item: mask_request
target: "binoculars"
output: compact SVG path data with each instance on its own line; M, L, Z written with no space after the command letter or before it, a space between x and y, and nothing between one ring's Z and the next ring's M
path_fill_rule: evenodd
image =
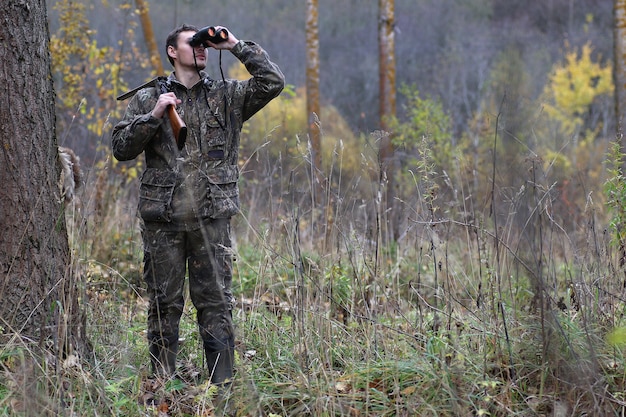
M212 26L208 26L199 30L189 41L190 46L196 47L209 41L215 44L222 42L228 39L229 35L228 31L223 28L219 30Z

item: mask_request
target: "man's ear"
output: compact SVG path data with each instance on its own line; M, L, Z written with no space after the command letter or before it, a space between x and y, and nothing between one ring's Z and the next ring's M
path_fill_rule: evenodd
M169 45L167 49L167 52L168 56L174 59L177 59L177 52L176 47L175 49L173 45Z

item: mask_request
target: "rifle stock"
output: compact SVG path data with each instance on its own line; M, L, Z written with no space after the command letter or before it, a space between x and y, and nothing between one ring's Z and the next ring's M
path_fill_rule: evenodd
M186 142L187 128L185 123L176 111L174 106L170 105L167 109L167 112L172 128L178 148L182 150ZM157 77L131 90L117 97L117 100L125 100L131 97L139 91L139 90L150 87L158 88L163 93L168 93L168 81L166 77Z
M185 123L180 116L176 111L174 105L167 106L167 111L168 115L172 128L179 150L183 148L186 140L187 128Z

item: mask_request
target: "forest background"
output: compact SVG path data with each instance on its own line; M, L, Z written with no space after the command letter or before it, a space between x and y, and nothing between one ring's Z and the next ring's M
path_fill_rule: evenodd
M235 221L237 252L235 288L238 299L238 374L231 401L235 415L582 415L619 415L625 408L626 365L623 356L624 258L622 154L612 143L619 139L613 92L613 2L596 0L559 0L518 3L500 0L395 0L395 42L399 109L388 133L381 131L378 101L378 11L376 1L319 1L322 168L313 173L307 137L305 74L305 3L284 0L212 2L151 0L150 15L160 50L169 31L180 23L225 25L240 38L258 41L287 75L287 91L248 123L242 139L242 213ZM109 132L126 107L114 97L154 76L135 4L117 0L48 0L59 145L72 148L81 159L86 182L68 213L76 275L82 277L94 360L66 360L53 394L75 414L128 415L151 412L137 405L152 395L165 415L212 415L212 392L207 385L170 383L159 387L146 387L145 310L141 280L141 241L135 212L142 162L118 163L110 157ZM181 362L192 380L203 371L193 321L193 306L186 306ZM0 409L10 415L20 407L9 400L20 379L11 371L12 353L2 355L7 380L0 391ZM210 74L219 79L220 67L231 77L246 76L230 55L210 51ZM389 134L395 147L393 181L383 176L378 155L380 141ZM393 201L385 201L389 184L393 184ZM317 201L313 190L320 186L324 197Z

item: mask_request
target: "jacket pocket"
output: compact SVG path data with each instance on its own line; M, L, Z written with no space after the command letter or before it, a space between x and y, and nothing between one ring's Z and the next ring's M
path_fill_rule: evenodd
M209 217L216 219L221 218L229 218L238 213L240 204L239 199L239 193L238 184L239 172L238 167L233 165L212 169L208 174L208 195L210 204Z
M223 124L217 119L215 115L207 114L206 117L206 123L205 127L206 131L205 137L206 143L210 149L218 148L223 149L226 144L226 134L223 128Z
M138 209L141 218L145 221L152 222L167 222L171 221L172 209L171 205L174 188L176 184L176 175L173 171L153 168L149 168L144 171L141 180Z

